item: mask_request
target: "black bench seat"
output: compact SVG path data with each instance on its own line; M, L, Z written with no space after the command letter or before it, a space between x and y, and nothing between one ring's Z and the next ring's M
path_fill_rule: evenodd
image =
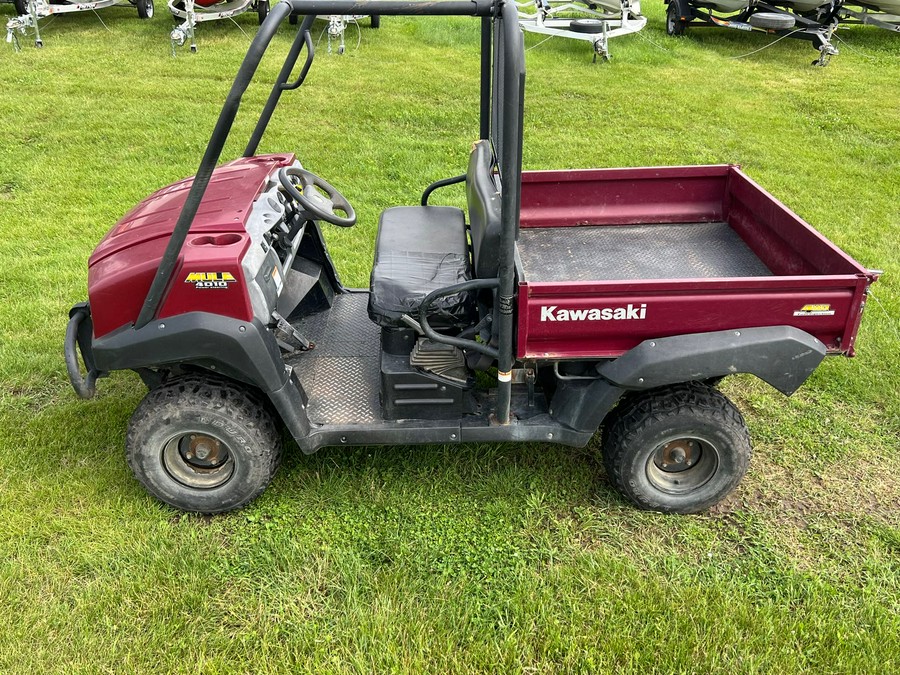
M403 326L400 317L406 314L417 320L420 305L425 296L437 289L472 279L464 212L460 208L441 206L405 206L386 209L381 215L375 246L375 258L371 278L371 289L368 311L372 320L382 326ZM428 315L429 323L436 328L463 328L471 322L471 303L468 292L440 297L432 304Z

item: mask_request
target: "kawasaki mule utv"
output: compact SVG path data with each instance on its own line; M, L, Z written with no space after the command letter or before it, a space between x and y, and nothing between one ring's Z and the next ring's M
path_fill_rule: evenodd
M746 472L752 448L739 410L714 387L720 377L751 372L787 395L797 390L828 353L851 356L868 287L877 277L838 249L732 165L522 172L524 52L515 3L499 0L408 1L286 0L273 6L243 61L195 177L165 187L141 202L107 233L89 260L88 301L71 309L65 347L68 372L79 395L93 396L97 378L119 369L137 370L149 390L129 424L125 451L132 470L151 493L182 510L213 513L242 507L264 490L279 464L281 422L306 454L323 446L538 442L585 446L602 425L602 453L611 482L639 507L683 514L703 510L728 495ZM369 289L344 288L327 249L322 227L355 225L354 207L329 182L307 170L292 154L254 154L282 92L302 86L314 58L310 29L316 15L467 15L481 20L480 130L464 173L428 185L419 204L388 208L380 217ZM215 168L244 93L277 28L293 10L306 14L242 158ZM435 189L464 182L468 210L430 204ZM307 55L296 79L288 81L304 48Z

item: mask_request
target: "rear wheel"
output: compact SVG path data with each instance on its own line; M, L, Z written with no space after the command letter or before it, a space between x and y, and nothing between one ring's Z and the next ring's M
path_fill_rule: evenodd
M140 19L149 19L153 17L154 13L154 5L153 0L137 0L136 4L138 15Z
M667 6L666 21L666 31L669 36L680 36L684 34L686 29L686 23L679 14L677 2L670 0Z
M751 455L749 433L740 412L723 394L703 383L681 384L636 395L622 403L604 427L602 445L604 463L611 481L624 496L643 509L675 513L693 513L701 511L719 502L735 488L746 473Z
M149 492L168 504L187 512L218 513L242 507L261 493L270 482L280 461L281 440L272 418L263 401L250 391L226 380L191 375L170 382L149 392L133 414L127 434L126 453L128 463L137 478Z

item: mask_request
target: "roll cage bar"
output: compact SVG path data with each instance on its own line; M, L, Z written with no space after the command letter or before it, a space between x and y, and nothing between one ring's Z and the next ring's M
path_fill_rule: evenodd
M524 45L515 4L510 0L445 0L441 1L371 0L283 0L273 6L248 49L217 121L177 222L134 326L138 330L154 320L193 221L230 132L244 94L281 23L293 12L306 15L298 31L244 152L245 157L253 157L283 91L300 88L308 74L314 57L314 45L309 32L317 15L340 15L469 16L481 18L480 137L491 141L498 164L502 186L501 201L501 232L497 286L498 374L497 422L509 424L513 346L513 314L515 281L514 248L518 232L520 200L524 87ZM306 59L296 80L288 80L304 47L307 51Z

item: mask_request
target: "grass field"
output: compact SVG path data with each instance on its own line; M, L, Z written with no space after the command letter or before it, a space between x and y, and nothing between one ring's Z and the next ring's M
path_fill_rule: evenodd
M89 13L57 19L46 27L44 49L0 50L0 608L0 672L469 672L900 673L900 37L865 27L839 31L841 53L828 68L812 68L809 44L786 40L743 59L770 39L736 32L694 30L682 40L666 38L662 2L645 2L649 25L641 35L612 40L612 62L593 65L585 44L527 36L526 169L735 162L865 266L886 270L866 311L855 359L829 359L790 400L750 377L730 378L722 388L745 412L756 447L750 473L734 495L706 515L674 517L636 511L612 491L591 446L585 451L542 445L331 449L306 457L293 447L269 491L242 512L211 518L182 515L150 498L130 475L122 455L126 421L144 393L137 376L122 373L102 382L98 399L79 402L67 384L61 346L68 307L86 297L86 259L101 236L132 205L154 189L193 173L249 39L229 21L200 26L198 54L170 55L167 36L171 21L159 0L155 20L140 23L129 8L101 12L109 32ZM367 284L377 214L386 206L414 202L428 181L460 172L477 131L477 29L475 21L385 19L380 30L349 31L350 52L341 57L319 53L306 87L285 97L260 150L295 151L307 167L331 180L356 206L361 221L354 229L326 233L346 284ZM224 158L238 155L268 89L251 90ZM262 82L278 69L277 57L264 62ZM291 38L286 26L276 40L279 57ZM248 13L237 22L252 35L256 17ZM0 20L12 16L11 5L0 5Z

